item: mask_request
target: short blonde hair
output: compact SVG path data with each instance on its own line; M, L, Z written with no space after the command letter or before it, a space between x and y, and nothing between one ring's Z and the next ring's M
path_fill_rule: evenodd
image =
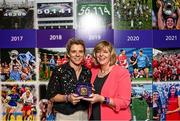
M115 50L110 42L106 41L107 40L102 40L102 41L98 43L95 47L93 51L93 55L97 62L96 55L96 53L101 50L105 47L107 47L111 55L110 60L110 66L114 65L116 62L116 54Z

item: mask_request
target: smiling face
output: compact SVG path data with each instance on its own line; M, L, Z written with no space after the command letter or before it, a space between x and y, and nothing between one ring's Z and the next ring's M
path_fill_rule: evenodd
M14 86L11 91L13 95L14 94L16 93L16 88Z
M105 65L109 65L110 64L111 54L107 47L102 48L101 50L99 50L95 53L97 61L101 66Z
M170 93L173 94L175 94L176 90L175 86L172 86L170 89Z
M18 72L18 66L13 66L13 70L16 72Z
M29 97L30 95L30 90L26 90L26 97Z
M153 100L156 101L159 99L159 93L157 92L153 92Z
M85 51L82 45L80 44L73 44L70 49L69 54L70 55L68 55L70 60L70 64L77 65L75 66L81 65L81 64L83 60L85 55Z
M126 53L124 49L122 52L122 55L125 55Z
M168 29L173 29L174 25L174 22L172 18L168 18L166 24Z

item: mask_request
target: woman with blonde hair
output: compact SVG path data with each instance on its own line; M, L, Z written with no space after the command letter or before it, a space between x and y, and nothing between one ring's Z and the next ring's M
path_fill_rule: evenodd
M131 120L130 102L131 94L131 86L130 75L127 69L125 69L115 64L116 62L116 54L114 49L110 43L106 41L102 41L96 45L94 49L93 54L95 59L99 65L99 68L92 69L92 74L91 83L93 84L95 92L88 98L83 98L84 100L89 101L91 102L92 106L92 111L90 116L90 120L99 120L103 121L108 120Z

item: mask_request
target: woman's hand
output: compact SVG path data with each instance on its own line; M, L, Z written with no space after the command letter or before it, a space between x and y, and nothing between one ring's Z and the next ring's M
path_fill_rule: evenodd
M73 93L73 94L68 95L68 102L70 102L74 105L76 105L79 101L80 103L80 101L83 97L82 96L78 96L78 95Z
M173 111L167 111L166 114L168 114L175 113Z
M88 101L92 104L99 102L102 103L104 101L104 97L98 94L91 94L89 98L81 98L84 100Z

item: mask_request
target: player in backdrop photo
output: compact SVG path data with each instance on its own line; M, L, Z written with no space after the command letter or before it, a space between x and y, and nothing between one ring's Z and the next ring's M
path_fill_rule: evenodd
M39 51L39 64L40 62L39 70L40 74L39 75L39 80L42 81L48 81L50 78L54 69L59 66L60 67L64 64L68 62L68 59L65 52L65 48L40 48Z
M43 84L42 84L40 85L39 86L39 98L40 102L39 100L40 115L40 120L43 121L55 121L56 117L55 118L56 114L56 113L53 107L53 103L52 102L47 100L46 98L47 90L47 85Z
M161 103L159 95L159 92L157 91L153 91L153 120L158 121L160 120L161 110L161 106L162 108Z
M2 49L2 55L3 55L1 59L1 64L2 70L1 74L2 80L0 81L20 81L18 82L32 81L36 79L35 74L36 76L35 71L36 64L35 59L35 50L33 49L27 49L29 48L23 49L18 48L14 49Z
M36 104L37 98L35 92L35 86L33 85L9 85L5 84L7 85L2 85L2 89L1 94L2 98L2 111L3 119L4 121L17 120L29 120L33 121L36 120L36 112L37 114L36 108Z
M153 86L153 91L156 92L154 91L158 92L160 100L159 99L160 103L159 108L160 109L159 116L160 114L159 120L180 120L180 113L179 115L180 107L180 97L179 93L180 89L180 83L178 82L170 82L166 83L165 82L161 83L154 83Z
M47 93L47 98L52 104L53 102L53 108L55 109L56 113L56 121L60 120L70 120L87 121L88 119L88 112L89 104L87 101L81 100L84 96L89 96L91 92L90 80L91 78L91 71L83 65L81 64L84 60L85 54L85 45L83 40L75 38L72 38L68 40L66 47L68 59L69 61L65 64L64 64L60 67L54 70L52 75L48 84Z
M180 95L178 93L177 89L175 85L171 85L169 88L168 93L167 105L166 120L180 120L180 112L179 114L180 110Z
M132 117L133 121L139 120L143 120L148 121L153 119L152 112L153 114L152 107L153 107L152 104L153 101L152 96L152 87L151 83L144 82L142 83L138 83L134 84L132 83L131 100L131 107Z
M153 22L152 20L153 24L153 28L159 29L162 30L171 30L180 29L180 1L176 0L154 0L153 3L153 12L152 10L153 14L152 13L153 17Z
M20 97L16 90L16 87L15 86L10 89L12 90L9 90L10 92L11 93L6 96L4 95L5 96L4 99L5 99L3 103L7 103L6 112L5 120L9 120L15 111L17 107L17 104L20 98Z
M119 55L117 57L117 64L122 67L126 68L128 68L129 72L130 72L132 81L151 81L152 79L152 49L150 48L116 48L117 55L118 53ZM120 54L123 52L125 54ZM125 64L125 67L124 66Z
M179 55L180 50L175 48L164 49L162 48L156 48L155 50L154 48L153 55L153 60L152 64L154 72L153 70L153 80L157 82L164 81L179 81L180 79L180 53Z
M150 0L113 0L114 2L114 17L115 29L126 30L132 30L130 29L137 30L146 29L150 29L152 28L151 21L152 1Z
M56 113L54 111L52 102L51 102L46 99L42 99L40 102L40 105L39 106L41 111L40 114L40 120L43 121L55 121L56 115Z
M22 120L28 120L28 118L32 113L33 115L33 109L32 111L33 107L34 106L35 107L33 104L34 104L34 100L33 95L31 92L30 88L27 87L25 90L25 91L20 98L20 99L23 103L22 112L23 113L22 116Z
M133 53L129 60L129 62L133 69L133 72L132 77L134 78L138 78L139 77L138 70L137 59L137 55L136 51L133 51Z
M144 75L146 79L147 80L148 80L149 74L149 69L148 69L150 65L150 63L149 65L150 61L147 55L144 54L142 49L139 50L139 56L138 54L137 61L138 69L140 73L140 76L143 76Z
M117 57L118 63L121 67L128 69L128 61L127 60L126 51L122 49L121 51L120 49L120 53Z

